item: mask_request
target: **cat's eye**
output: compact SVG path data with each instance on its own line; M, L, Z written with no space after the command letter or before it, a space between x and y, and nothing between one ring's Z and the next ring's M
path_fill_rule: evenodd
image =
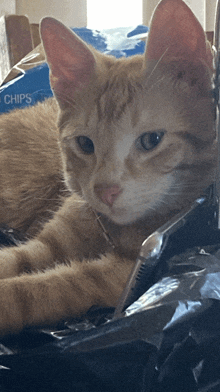
M149 132L147 132L141 135L137 140L137 147L146 150L144 151L148 151L154 149L161 141L163 137L165 132L162 129L161 131Z
M94 145L91 139L85 136L78 136L76 139L78 145L82 151L86 154L93 154L94 152Z

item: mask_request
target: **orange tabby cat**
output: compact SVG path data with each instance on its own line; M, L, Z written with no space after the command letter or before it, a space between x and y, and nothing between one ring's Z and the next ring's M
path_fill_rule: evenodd
M34 107L0 116L1 142L0 162L1 166L0 183L0 222L30 234L37 233L35 237L19 247L5 248L0 251L0 333L16 332L28 325L37 325L57 322L85 312L93 305L115 306L133 266L142 241L155 229L180 210L188 205L213 181L215 162L215 138L212 93L212 56L202 28L190 10L182 0L162 0L153 16L145 55L119 59L104 55L91 48L59 22L51 18L42 19L41 34L50 70L50 79L56 100L49 100ZM114 249L104 235L95 212L100 214L102 223L115 245ZM53 218L40 229L41 222L49 218L56 209ZM58 128L55 121L59 111Z

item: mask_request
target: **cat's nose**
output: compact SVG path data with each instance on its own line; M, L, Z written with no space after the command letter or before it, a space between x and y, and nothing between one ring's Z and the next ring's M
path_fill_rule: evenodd
M119 195L122 191L122 189L117 185L113 185L99 184L94 187L94 189L96 194L102 202L111 207Z

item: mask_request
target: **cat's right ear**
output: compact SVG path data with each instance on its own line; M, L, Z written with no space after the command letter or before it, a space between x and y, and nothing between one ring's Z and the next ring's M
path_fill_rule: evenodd
M50 81L51 87L61 107L66 105L70 102L74 101L74 95L76 91L80 91L87 88L91 80L91 78L95 70L95 59L92 52L86 44L75 34L71 30L55 19L50 17L47 17L42 19L40 27L40 31L48 65L50 69Z
M175 59L183 59L189 62L197 62L201 61L205 64L212 70L213 64L213 58L210 47L207 42L204 30L191 10L183 0L161 0L155 10L151 21L150 28L146 50L146 59L148 63L169 62Z

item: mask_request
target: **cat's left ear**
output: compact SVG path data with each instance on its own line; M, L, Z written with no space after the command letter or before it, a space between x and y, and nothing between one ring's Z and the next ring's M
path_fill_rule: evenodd
M76 91L80 91L86 88L90 82L92 74L95 72L95 59L92 52L86 44L75 34L71 30L55 19L50 17L47 17L41 20L40 30L47 61L50 69L50 83L56 97L61 107L67 104L74 99L74 95Z
M193 62L201 61L206 63L211 70L213 67L213 59L210 47L207 42L204 30L188 6L181 0L162 0L156 8L151 21L148 41L146 49L146 57L147 61L157 61L168 62L180 58Z

